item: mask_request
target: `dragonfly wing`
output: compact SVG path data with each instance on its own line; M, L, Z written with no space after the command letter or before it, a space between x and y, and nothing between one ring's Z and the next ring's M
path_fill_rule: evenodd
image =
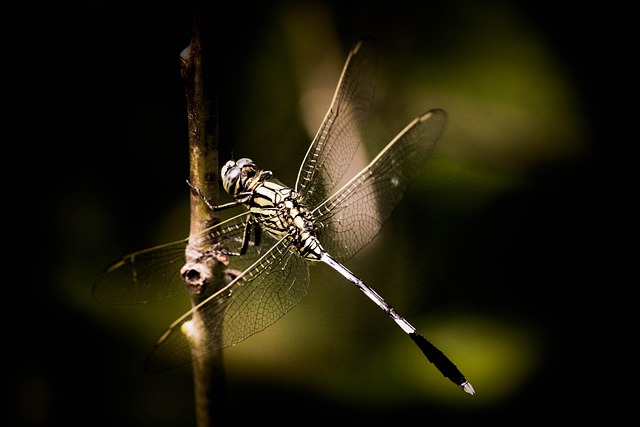
M130 254L113 263L105 269L97 279L93 287L93 297L97 302L107 304L132 304L156 301L166 297L178 295L184 288L184 282L179 272L185 261L185 249L187 245L187 239L159 246Z
M376 158L350 181L313 211L314 218L320 225L320 240L325 250L341 262L351 257L374 238L397 204L402 199L408 185L422 169L435 143L442 133L446 120L446 113L441 110L432 110L415 119L382 150Z
M360 142L358 127L367 114L373 100L376 56L374 44L369 40L363 40L351 51L344 67L330 107L322 123L307 152L300 169L295 188L303 197L309 207L315 207L329 196L343 176L350 164Z
M229 268L235 268L234 261L251 262L251 264L226 286L218 292L190 310L177 320L161 335L147 361L146 368L148 372L159 372L191 362L192 360L215 350L233 345L270 326L298 303L307 294L309 283L309 271L306 263L296 252L289 250L289 243L285 238L276 243L271 236L265 233L263 240L270 249L262 254L258 251L259 246L250 247L246 255L233 258ZM198 354L194 355L191 351L193 340L197 341Z
M225 319L223 347L231 346L258 332L270 326L301 301L307 293L310 281L308 264L297 252L290 250L288 241L284 240L277 244L251 268L244 273L244 277L234 291L233 296L225 313Z
M97 302L107 304L133 304L150 302L184 293L185 284L182 278L180 271L185 262L185 251L189 240L184 240L170 243L129 254L107 267L96 280L93 287L93 297ZM245 223L249 218L248 213L243 213L206 230L194 239L209 246L214 248L214 242L220 242L230 252L239 250L242 242L242 235Z

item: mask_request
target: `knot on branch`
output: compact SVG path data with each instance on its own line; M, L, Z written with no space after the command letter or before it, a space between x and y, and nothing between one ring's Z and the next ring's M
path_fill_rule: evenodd
M204 289L206 289L207 285L211 284L213 280L213 275L212 270L206 263L192 262L188 262L181 268L181 274L188 290L193 295L198 295L202 293Z
M191 295L200 295L204 292L211 293L217 290L230 282L228 273L225 273L225 268L229 265L230 257L228 250L225 246L218 244L214 244L209 247L203 242L197 242L189 244L186 250L186 255L187 261L180 271L187 288Z

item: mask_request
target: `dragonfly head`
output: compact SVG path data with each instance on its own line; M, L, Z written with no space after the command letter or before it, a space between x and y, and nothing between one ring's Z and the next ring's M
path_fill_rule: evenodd
M234 196L246 190L249 183L257 173L257 166L250 158L242 158L236 161L230 160L221 168L221 176L223 187L230 195Z

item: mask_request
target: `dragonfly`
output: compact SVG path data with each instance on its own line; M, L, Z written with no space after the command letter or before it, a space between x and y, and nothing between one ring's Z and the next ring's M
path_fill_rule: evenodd
M351 282L393 320L442 374L467 393L475 394L474 388L452 361L403 317L372 288L344 266L345 262L375 238L413 180L424 166L446 123L446 113L440 109L432 109L414 119L363 169L343 185L343 178L360 143L360 129L373 101L376 48L370 39L362 39L349 53L329 109L302 162L294 187L289 187L274 178L272 171L259 169L249 157L228 161L221 169L221 184L234 201L219 206L205 198L199 189L192 187L211 209L218 211L244 206L242 212L190 238L204 243L205 249L198 255L200 260L210 258L227 260L234 273L223 287L197 304L170 325L158 339L145 363L146 372L159 372L185 364L204 354L234 345L270 326L301 301L308 291L310 280L309 263L324 263ZM187 258L185 253L191 241L187 239L132 253L109 265L97 279L93 289L94 298L101 303L144 303L183 293L185 284L180 271ZM195 342L198 352L192 351Z

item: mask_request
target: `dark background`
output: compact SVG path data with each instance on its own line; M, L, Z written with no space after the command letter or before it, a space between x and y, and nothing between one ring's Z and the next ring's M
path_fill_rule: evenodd
M484 4L456 1L384 4L330 2L296 3L294 16L291 3L233 4L207 10L219 36L209 52L219 65L214 77L219 89L221 158L254 156L291 182L309 141L299 114L293 42L316 36L283 29L299 16L318 22L306 8L328 15L328 31L338 43L340 60L364 33L379 41L382 96L374 108L386 129L370 156L424 108L445 107L450 122L441 145L411 196L405 198L375 248L349 266L411 320L417 318L425 335L435 334L476 388L477 396L467 397L437 375L405 387L404 358L415 353L392 323L330 272L312 273L312 295L278 323L303 323L299 340L276 342L285 355L316 340L336 346L315 354L261 360L260 345L242 344L230 351L228 418L233 421L271 421L287 425L308 420L325 421L350 418L362 421L505 420L574 416L573 395L595 387L602 371L586 337L597 330L585 299L585 283L600 280L600 226L605 168L612 153L606 74L616 65L601 27L610 20L597 9L561 9L553 3L492 1ZM104 308L90 300L91 283L109 262L130 252L188 235L188 156L184 89L179 74L179 53L190 42L192 14L191 5L135 6L105 2L64 2L56 5L12 12L6 17L19 25L8 66L20 79L5 81L19 95L12 115L19 130L12 139L21 154L8 156L20 171L9 183L19 226L8 231L20 254L14 268L10 306L22 313L9 319L8 410L10 425L50 425L71 420L92 425L195 425L190 369L186 368L151 377L142 374L142 360L159 332L189 306L186 300L153 307ZM492 137L461 125L483 119L509 127L513 117L490 110L497 104L546 118L527 135L516 132L512 145L543 146L542 152L511 150L509 143L492 152ZM509 85L512 64L508 52L481 73L473 67L525 35L550 61L525 79L524 95L510 96L524 86ZM435 96L418 100L411 88L424 84ZM539 92L556 94L529 105L526 94ZM398 356L376 354L381 346L403 351ZM432 375L427 363L409 376ZM427 69L423 84L411 70Z

